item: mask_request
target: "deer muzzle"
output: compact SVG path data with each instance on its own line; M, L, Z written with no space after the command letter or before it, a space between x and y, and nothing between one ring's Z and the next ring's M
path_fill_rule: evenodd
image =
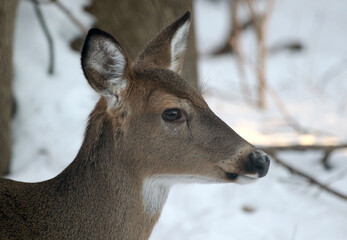
M234 160L238 161L238 164L236 164L236 168L232 162L233 161L226 161L222 163L219 167L225 172L225 176L229 181L236 182L244 182L242 183L250 182L249 180L253 180L264 177L268 172L270 164L270 160L266 153L254 147L251 152L244 156Z
M269 156L268 158L267 154L262 151L257 149L256 151L252 152L249 156L249 160L254 167L255 168L257 177L260 178L266 176L267 173L269 169L270 161Z

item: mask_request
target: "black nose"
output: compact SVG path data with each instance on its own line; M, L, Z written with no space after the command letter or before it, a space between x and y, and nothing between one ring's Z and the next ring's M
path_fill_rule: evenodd
M263 151L257 150L249 155L251 162L255 168L257 173L258 173L259 177L264 177L267 173L269 168L270 162L269 157Z

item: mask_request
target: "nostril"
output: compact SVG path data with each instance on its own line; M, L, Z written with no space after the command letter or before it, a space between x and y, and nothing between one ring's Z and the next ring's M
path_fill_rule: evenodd
M255 168L256 172L257 172L259 177L265 176L264 175L265 170L265 166L264 164L256 163L254 164Z
M265 164L264 163L263 161L255 161L255 163L254 164L257 169L263 169Z

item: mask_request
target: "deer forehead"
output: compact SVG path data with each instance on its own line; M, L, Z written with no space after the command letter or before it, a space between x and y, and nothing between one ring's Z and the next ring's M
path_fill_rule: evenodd
M148 103L148 107L151 112L157 113L161 113L163 110L173 108L182 108L186 110L187 111L189 111L191 107L190 106L191 104L189 100L185 99L183 99L172 94L163 92L164 91L157 90L159 91L154 91L149 98Z
M185 99L190 101L194 105L201 106L199 107L205 108L207 105L198 91L190 86L189 84L176 73L170 70L159 68L154 68L147 65L136 64L132 69L133 75L138 80L134 84L141 88L144 88L148 99L155 97L159 100L165 98L169 95L172 95L169 98Z

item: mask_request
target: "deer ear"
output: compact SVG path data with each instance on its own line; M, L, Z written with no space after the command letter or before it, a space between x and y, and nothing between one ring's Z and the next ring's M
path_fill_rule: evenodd
M140 55L138 59L138 63L143 64L148 64L155 67L164 68L169 69L179 74L182 70L184 57L189 30L190 22L190 10L180 18L170 25L164 29L151 41L150 41L145 49Z
M126 53L116 40L109 34L99 29L95 28L89 31L83 47L81 61L84 74L89 83L95 90L106 98L109 107L117 106L121 100L121 96L128 84L128 79L127 74L129 67L128 59Z

